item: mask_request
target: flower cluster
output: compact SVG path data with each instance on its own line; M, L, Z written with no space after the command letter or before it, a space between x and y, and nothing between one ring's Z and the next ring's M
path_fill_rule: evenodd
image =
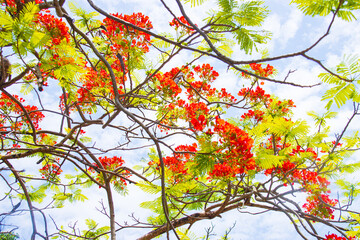
M110 80L110 76L108 72L104 68L98 67L97 71L91 68L87 68L87 73L83 75L80 81L82 85L77 91L77 102L81 103L82 110L89 112L87 113L93 113L95 103L98 101L99 97L113 98L114 94L114 90L113 90L111 81ZM118 91L119 95L123 93L123 80L126 79L116 77L116 80L119 85ZM62 106L64 101L61 101Z
M119 175L120 173L122 177L114 176L112 178L111 183L122 189L127 185L126 178L131 176L129 171L127 170L120 170L121 166L126 162L120 157L115 156L113 157L108 157L104 156L106 157L99 157L99 159L98 159L102 166L102 168L108 171L112 171L121 172L117 174ZM103 178L103 174L98 173L95 179L101 183L105 182L104 181ZM94 168L90 167L89 170L94 173L95 172ZM96 167L100 167L96 164L92 164Z
M300 145L299 145L295 148L297 149L292 149L292 152L288 155L290 156L294 156L298 154L308 152L306 153L311 153L312 155L312 159L317 160L315 161L320 161L320 158L318 158L318 154L315 152L313 148L307 148L306 150L302 149Z
M219 75L217 71L213 70L213 66L212 68L210 64L202 64L201 66L199 65L195 66L194 69L195 73L199 74L198 75L203 81L208 82L212 82L216 80L216 79Z
M208 134L217 134L219 138L218 143L222 145L217 147L219 147L216 153L221 155L221 160L214 165L214 169L209 173L210 177L216 178L221 177L232 177L238 174L244 173L250 170L254 170L256 166L255 161L251 152L253 145L253 139L250 138L246 132L234 125L224 120L217 117L215 125L213 131L208 131Z
M269 99L269 100L267 103L268 110L271 115L274 116L285 116L290 110L290 108L296 107L294 103L291 99L289 100L279 101L281 100L275 101L273 99Z
M227 92L225 88L221 88L221 89L218 93L218 97L221 99L228 100L226 101L232 102L236 102L237 100L232 94Z
M330 219L334 218L333 212L335 211L330 207L337 205L337 200L333 200L329 198L328 192L330 192L327 186L331 183L327 179L318 175L318 173L307 169L300 169L295 162L291 162L288 158L280 166L265 170L265 175L277 175L285 180L289 181L293 184L296 182L302 185L306 192L310 194L305 201L307 201L303 206L303 207L307 213L320 217ZM298 145L292 152L288 154L290 158L295 158L297 154L304 153L310 153L313 160L319 160L319 159L315 151L311 148L304 150Z
M144 32L125 25L117 21L110 18L106 18L103 20L103 24L106 29L101 32L108 37L112 42L111 48L116 52L120 50L126 52L127 52L131 49L138 49L144 53L149 52L150 35ZM148 16L145 16L141 13L134 13L131 15L124 15L116 13L111 15L115 17L123 20L136 26L144 29L149 30L153 28L152 24Z
M188 96L189 101L190 100L194 98L194 95L204 94L206 96L211 96L215 95L216 91L216 89L215 88L211 88L211 85L206 83L207 82L199 81L189 82L190 85L186 92Z
M83 82L83 86L77 90L78 96L78 101L82 103L87 103L94 102L96 98L95 98L94 94L98 94L100 95L99 91L94 90L97 89L104 89L104 93L109 91L108 90L108 89L112 89L110 81L107 81L110 77L106 70L102 69L100 69L97 71L91 68L89 68L87 73L82 80Z
M39 170L43 179L47 179L53 181L54 181L58 180L58 176L62 173L62 171L60 167L58 162L57 161L51 162L53 163L48 162L40 169Z
M187 103L184 105L185 113L185 119L190 121L192 124L195 130L200 131L201 131L206 127L207 121L205 116L207 116L209 112L209 110L206 104L202 102L196 102L198 103L193 102L195 103Z
M265 94L265 92L261 87L257 86L255 90L248 88L242 88L238 93L238 95L248 99L250 102L254 103L261 102L265 102L265 103L270 99L270 95L269 94Z
M273 70L274 72L273 66L272 66L268 64L267 65L264 69L262 66L262 64L254 63L250 63L252 64L249 64L251 68L255 73L256 74L262 77L267 77L272 74L273 74ZM243 72L242 75L245 76L247 75Z
M189 100L193 100L197 99L200 95L205 96L209 98L216 96L223 101L230 102L236 102L237 99L231 94L227 92L225 88L221 88L221 90L220 91L215 88L212 88L211 85L203 81L193 81L195 82L190 82L189 85L190 85L186 92Z
M325 235L326 239L324 240L347 240L347 238L346 237L342 237L335 234L328 234L330 235ZM350 237L352 236L348 237L349 240L356 240L356 237Z
M17 10L17 4L18 4L16 0L0 0L0 6L6 6L7 9L5 10L7 11L11 13L12 13L16 14ZM37 4L43 3L43 0L35 0L33 1ZM22 0L18 1L22 4L24 4L28 1Z
M157 89L161 91L165 96L174 97L181 93L182 91L180 87L176 83L173 78L174 78L174 74L171 72L167 72L164 74L157 73L155 76L154 80L157 79L160 83L161 84L157 85Z
M50 33L51 39L51 46L55 45L59 45L64 38L67 42L69 42L70 38L68 31L69 30L65 23L63 22L61 18L60 19L50 14L42 13L38 13L38 16L36 21L35 22L37 23L48 32Z
M178 182L182 180L184 176L189 174L186 165L188 161L191 161L191 156L195 154L197 151L197 145L198 144L194 143L191 145L180 145L175 148L176 152L172 155L174 156L169 156L163 157L164 166L170 171L171 175L170 180L173 181ZM160 163L158 162L151 161L147 164L150 166L155 166L155 169L159 170L160 168Z
M168 156L163 158L164 164L170 171L176 174L183 174L183 175L187 174L187 170L185 167L185 162L180 160L179 158L175 157Z
M180 27L181 30L188 34L195 32L195 30L194 29L190 27L190 25L187 21L184 16L182 16L178 18L174 18L169 24L175 28L177 31Z
M334 214L333 216L334 209L330 208L333 207L338 203L338 200L334 199L330 199L328 195L327 194L323 194L317 195L313 194L315 195L311 195L306 199L307 203L304 204L303 207L304 208L306 213L323 218L328 219L334 219Z
M113 170L123 165L126 162L121 158L123 157L119 157L115 156L110 158L105 156L106 157L99 157L99 160L103 168L107 170Z
M281 166L270 168L272 169L266 169L264 173L267 175L275 174L279 175L284 178L286 177L289 180L294 182L294 181L298 182L305 187L306 190L311 191L311 186L313 185L317 185L319 190L323 191L327 191L327 187L329 183L326 179L320 176L318 176L318 174L319 173L304 169L298 169L295 163L290 161L291 160L285 160L282 164Z
M178 158L185 158L183 159L189 160L192 154L196 153L197 151L197 145L198 144L194 143L191 145L180 145L175 148L175 151L178 153L173 154Z
M17 103L16 103L4 93L1 93L0 104L0 108L3 114L0 113L0 117L5 120L2 121L2 126L4 125L6 120L5 116L12 114L10 113L14 113L21 116L21 121L15 120L17 121L13 121L9 122L11 123L10 129L17 131L21 129L21 127L24 127L24 123L30 124L26 115ZM37 107L28 105L23 105L23 106L27 113L30 118L31 122L35 128L35 129L39 129L39 124L43 119L45 117L43 113L39 111ZM16 95L12 95L17 101L21 103L25 102L25 100Z
M262 120L265 113L259 110L249 110L249 111L245 113L240 117L243 119L247 119L254 118L257 122Z
M210 177L215 178L220 178L235 177L235 176L237 172L230 166L229 166L227 162L221 162L223 163L219 163L215 164L213 169L209 174Z

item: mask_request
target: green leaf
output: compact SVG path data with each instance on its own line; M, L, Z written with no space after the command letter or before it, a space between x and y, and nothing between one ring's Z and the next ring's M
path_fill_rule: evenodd
M345 81L329 73L325 73L319 74L319 78L324 82L336 86L334 86L326 91L321 100L330 100L325 107L329 110L333 102L335 102L338 108L344 105L347 101L352 100L355 102L360 102L360 97L358 92L360 79L359 77L360 69L360 58L356 55L351 55L343 57L344 58L337 67L334 71L341 77L349 80L350 81Z
M272 154L262 153L256 157L256 162L260 167L264 169L268 169L279 166L282 161L285 160L286 160L286 156L280 156Z
M189 3L189 2L191 3L191 7L199 6L201 5L206 1L208 0L184 0L185 3Z
M254 27L260 27L269 12L265 6L263 1L246 1L239 4L238 1L232 0L218 0L219 11L214 11L207 20L210 21L213 19L218 19L212 27L212 29L218 32L230 32L240 45L240 49L244 50L247 54L251 53L253 49L257 49L257 44L265 43L269 39L271 35L269 32L262 30L255 30ZM252 27L251 29L246 27Z
M337 112L334 112L328 111L322 115L321 116L315 112L313 111L309 111L311 112L306 113L314 119L316 127L318 127L320 125L326 125L326 121L327 119L331 119L337 116Z
M295 3L297 6L304 14L312 16L316 16L317 15L322 16L326 16L330 14L335 12L339 5L339 1L337 0L292 0L291 3ZM360 9L360 5L358 0L354 0L356 1L344 1L338 12L337 16L346 21L349 21L356 20L356 18L352 12L353 11L359 9Z

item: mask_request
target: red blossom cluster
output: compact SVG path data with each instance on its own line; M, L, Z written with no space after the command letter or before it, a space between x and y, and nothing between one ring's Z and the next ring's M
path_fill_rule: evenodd
M195 130L200 131L202 131L205 127L207 123L207 121L204 115L201 115L197 118L192 118L191 121L190 121L193 126Z
M43 179L48 179L53 181L57 181L58 180L58 176L63 172L59 163L59 158L57 158L54 160L46 161L43 167L39 169L39 173L40 172ZM44 138L44 136L41 137Z
M318 173L304 169L301 170L297 168L296 164L295 163L290 161L291 160L284 160L281 166L275 167L268 169L265 170L265 175L267 175L276 174L286 178L291 181L296 181L303 185L307 190L311 191L310 187L312 183L318 185L319 189L326 191L329 184L329 182L324 178L320 176L318 176Z
M174 27L177 31L179 28L183 31L188 34L195 32L195 30L194 29L190 27L190 25L187 21L184 16L182 16L178 18L174 18L170 23L169 22L170 26L174 26Z
M5 6L10 9L7 10L12 13L16 13L17 0L16 2L16 0L0 0L0 6ZM43 0L35 0L33 1L37 4L43 3ZM24 3L28 1L22 0L18 1L22 4L26 4Z
M236 102L237 100L233 95L227 92L225 88L221 88L220 92L218 92L218 96L220 99L224 99L229 101L230 102Z
M326 239L327 240L347 240L347 239L346 237L342 237L335 234L328 234L330 235L325 235ZM349 240L356 240L356 237L350 237L352 236L348 237Z
M197 95L197 97L200 95L208 97L212 97L217 95L222 101L232 102L236 102L237 99L231 94L227 92L225 88L221 88L221 90L220 91L215 88L212 88L211 85L205 82L201 81L195 81L193 82L189 82L190 86L187 90L188 100L193 100Z
M144 32L125 25L110 18L105 18L103 21L104 27L107 29L101 32L108 37L111 41L112 45L111 46L112 50L117 51L121 50L127 52L131 49L140 49L144 53L149 52L150 35ZM134 13L131 15L124 15L116 13L117 14L110 14L113 16L123 20L136 26L144 29L149 30L153 28L152 24L148 16L145 16L141 13Z
M164 74L158 72L153 79L156 88L163 97L169 98L170 103L160 107L166 116L161 121L162 125L158 127L167 133L169 129L165 126L175 126L178 119L181 119L190 122L192 126L192 131L202 131L208 124L209 118L208 114L210 110L207 105L203 102L201 98L205 98L210 101L221 101L233 103L237 101L233 95L227 92L224 87L220 90L211 87L210 83L217 79L218 73L208 64L193 66L194 67L184 66L180 68L174 68ZM186 89L187 101L181 98L179 95L182 91L182 87ZM179 81L175 82L174 79L179 79ZM197 75L200 80L196 79ZM180 79L184 79L184 81L180 81Z
M92 113L92 107L96 102L99 96L113 99L114 95L114 91L112 87L112 84L110 80L110 76L108 72L104 69L99 67L97 70L88 67L87 72L80 80L82 85L77 91L77 102L81 103L82 110L89 112L87 113ZM123 90L124 82L125 78L117 77L116 76L116 80L119 85L118 93L123 95ZM64 108L64 97L63 95L59 98L61 99L60 104L63 110ZM74 111L74 106L70 109Z
M175 157L168 156L163 158L164 164L169 170L176 174L187 174L187 170L185 167L185 161L181 161L180 159Z
M99 157L99 160L103 168L108 171L112 171L116 170L119 171L120 169L119 168L126 162L120 157L115 156L113 157L108 157L104 156L106 157ZM114 176L111 181L114 184L119 185L119 187L123 189L123 186L127 186L127 182L125 181L125 177L129 177L131 176L129 171L127 170L121 170L120 172L123 177L124 175L124 178ZM95 179L100 182L102 183L103 182L103 178L102 174L97 174L96 178ZM97 172L91 167L88 169L92 172ZM94 166L99 167L97 164L93 164Z
M295 148L297 149L292 149L292 152L288 155L291 156L295 156L296 154L308 152L308 153L312 153L313 159L317 161L320 161L320 158L318 158L318 154L315 152L313 148L307 148L306 150L302 149L300 145L299 145Z
M179 87L174 80L175 75L172 70L171 72L167 72L164 74L157 73L155 76L154 80L157 79L160 83L160 85L157 85L157 89L161 91L165 96L174 97L181 93L182 91L180 87Z
M170 180L174 180L175 182L179 182L184 176L188 174L188 168L186 168L186 166L187 162L191 160L191 156L195 154L197 151L197 145L198 144L194 143L191 145L180 145L175 148L175 153L171 156L167 156L163 158L164 166L173 174L170 179ZM155 167L158 171L160 168L160 163L158 162L151 161L147 164L150 166L155 165Z
M0 108L2 112L1 114L0 112L0 118L1 120L0 127L4 126L7 119L4 117L9 115L12 113L14 113L21 116L22 121L12 121L11 120L10 125L11 130L19 131L24 125L24 123L25 123L29 124L28 117L27 119L26 115L20 107L20 106L4 93L1 93L0 104ZM43 119L45 117L42 112L40 112L36 106L24 105L26 106L23 106L27 113L30 118L31 122L35 128L35 129L39 129L39 124ZM14 98L21 103L25 102L25 100L16 95L13 95ZM2 128L2 130L7 130L4 128Z
M54 16L50 14L42 13L38 13L38 16L36 22L48 32L50 33L51 39L51 45L59 45L64 38L68 43L70 39L70 36L68 32L69 28L66 25L62 20L61 18L57 18Z
M126 162L121 158L123 157L119 157L115 156L110 158L105 156L106 157L99 157L99 160L103 168L107 170L113 170L123 165Z
M213 178L222 178L231 177L235 177L235 176L237 172L230 166L229 166L227 162L221 162L223 163L219 163L215 164L213 170L208 174Z
M269 98L270 100L270 96L269 94L265 94L265 92L261 87L257 86L255 90L248 88L242 88L238 93L238 95L248 99L252 102L267 102Z
M267 77L272 74L273 74L274 69L272 68L274 67L268 64L267 65L264 69L262 66L262 64L254 63L250 63L252 64L249 64L251 68L255 73L256 74L262 77ZM242 71L242 76L246 76L247 75L243 72Z
M254 118L257 122L262 120L265 113L259 110L249 110L249 111L245 113L240 117L243 119L247 119Z
M88 68L88 72L82 80L83 82L83 86L77 90L78 96L78 101L82 103L88 103L95 102L96 99L94 95L95 94L94 89L104 89L104 92L107 92L108 90L112 91L112 86L110 81L109 80L110 77L107 71L103 69L98 69L98 72L91 68Z
M324 218L333 219L334 217L333 212L335 211L329 206L334 206L337 204L337 200L333 200L329 198L329 195L324 193L325 192L329 193L328 186L331 183L325 178L319 176L317 172L312 171L305 169L299 169L295 162L291 162L290 160L285 160L281 166L271 168L265 170L265 175L275 174L280 176L280 177L292 182L292 183L297 182L303 186L306 191L311 195L306 198L307 203L304 204L303 207L307 213L320 217ZM307 150L303 150L299 145L297 148L292 150L288 157L293 157L297 154L307 152L312 153L312 158L316 160L320 160L313 149L309 148ZM312 189L316 185L316 190ZM322 200L318 199L321 198Z
M211 88L211 85L206 83L207 82L199 81L193 81L195 82L190 82L190 86L187 90L188 98L190 100L194 98L194 95L203 94L206 96L211 96L215 95L216 91L216 88Z
M200 131L201 131L206 127L207 123L206 117L204 116L208 116L209 110L206 104L202 102L194 102L192 103L187 103L184 105L185 113L186 114L185 119L190 121L192 124L195 130Z
M253 139L250 138L247 133L238 127L220 118L216 118L216 122L213 131L208 131L209 134L217 134L219 138L218 142L222 145L216 153L221 154L221 161L215 164L213 170L209 173L210 177L232 177L238 174L244 173L250 170L254 170L256 167L255 161L251 152L253 145Z
M216 80L216 79L219 75L217 71L213 70L213 66L212 68L210 64L202 64L201 66L199 65L195 66L194 69L194 70L203 81L208 82L212 82Z
M274 101L273 99L269 99L267 106L269 110L269 113L274 116L283 116L288 113L289 113L290 109L291 108L296 107L296 106L292 100L278 101Z
M51 162L53 163L48 162L40 169L39 170L43 179L48 179L54 181L62 172L62 171L57 161L55 162Z
M306 200L308 202L303 205L303 209L304 208L306 213L312 214L312 215L327 219L334 219L334 215L333 214L334 210L329 206L335 206L338 202L338 200L334 199L330 199L328 195L327 194L323 194L317 195L318 194L315 194L308 196Z
M178 158L186 158L184 159L189 160L192 154L197 152L197 145L198 144L194 143L191 145L180 145L175 148L175 151L178 153L173 154Z

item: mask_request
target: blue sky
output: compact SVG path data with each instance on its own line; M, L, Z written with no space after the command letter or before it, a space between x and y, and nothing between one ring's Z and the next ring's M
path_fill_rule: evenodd
M289 1L273 0L268 2L271 12L264 24L264 28L272 32L274 36L267 46L271 56L293 52L307 47L326 32L331 17L311 17L305 16L293 5L289 5ZM260 215L254 215L232 211L219 218L212 220L201 221L193 226L192 231L201 237L205 232L204 228L209 227L211 222L215 227L214 233L219 234L212 239L217 239L236 221L236 225L229 236L233 239L256 239L277 240L300 239L285 215L274 213L268 213ZM329 67L334 67L345 54L360 54L360 21L355 21L350 23L337 19L329 36L316 48L310 52L311 56L318 57ZM173 18L165 12L159 0L146 0L120 1L102 0L94 2L99 6L110 12L118 12L128 14L135 12L141 12L149 16L154 26L154 31L161 32L168 30L168 22ZM299 88L276 84L266 83L264 89L282 98L292 98L297 106L295 117L310 120L306 112L323 108L325 104L321 100L321 95L324 91L324 86L310 88ZM95 208L101 207L100 202L104 193L96 193L90 189L86 189L85 194L90 200L83 203L77 203L63 209L49 211L59 225L67 226L69 222L74 223L77 219L79 227L84 224L82 219L95 217L101 223L107 224L106 217L101 216ZM317 76L322 70L313 63L298 57L279 61L271 64L279 70L278 79L283 79L289 70L297 70L290 77L288 81L307 84L319 82ZM116 210L118 222L130 221L129 215L134 212L137 216L144 220L149 212L138 207L140 202L151 197L143 194L134 186L130 186L128 197L116 196ZM242 83L221 64L217 64L213 59L208 59L220 74L218 85L235 91L242 87ZM96 128L86 130L97 136L95 140L99 146L108 146L117 142L117 138L111 134L109 130L104 132ZM186 8L190 17L200 26L207 10L216 7L211 1L207 1L204 5L197 9ZM19 218L9 219L9 223L13 223L20 226L21 239L26 240L27 233L31 232L29 219L25 215ZM349 106L345 106L340 115L329 123L334 126L334 133L342 128L351 110ZM123 157L133 164L137 164L146 151L124 153ZM118 233L118 239L135 239L143 230L135 229ZM57 106L59 99L54 99L51 93L45 91L42 96L46 99L48 106ZM174 66L183 64L191 59L191 54L184 54L174 60ZM252 58L239 51L234 51L234 59L247 59ZM167 0L167 4L180 16L175 1ZM31 161L21 162L23 168L34 168L35 165ZM43 123L51 127L57 119L51 118ZM82 6L88 9L83 1L76 1ZM354 124L350 126L350 131L359 127ZM206 62L206 57L201 61ZM255 58L260 57L256 53ZM302 195L297 199L303 199Z

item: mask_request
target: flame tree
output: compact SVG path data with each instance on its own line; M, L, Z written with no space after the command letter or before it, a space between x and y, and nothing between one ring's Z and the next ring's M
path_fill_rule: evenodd
M173 17L163 19L169 23L169 33L159 34L149 18L140 12L131 14L108 13L91 1L86 1L95 12L88 12L64 0L43 1L13 0L0 0L1 96L0 104L1 160L2 203L11 200L7 211L1 214L1 227L11 216L22 213L28 217L32 227L30 239L116 239L116 233L133 228L149 229L137 239L151 239L163 234L171 239L189 239L191 226L206 219L212 219L231 211L254 209L260 212L281 212L290 220L299 236L305 239L356 239L360 236L359 215L351 205L359 192L358 184L348 182L346 178L335 177L356 171L359 161L347 161L360 146L358 134L347 131L350 124L358 118L360 97L357 86L359 80L360 62L357 57L346 57L333 71L309 54L329 33L335 20L352 21L356 19L354 13L360 6L359 1L317 1L298 0L292 1L305 15L331 16L331 20L324 34L302 50L285 55L246 60L238 59L231 54L235 48L249 55L257 51L257 46L268 42L272 34L262 29L263 22L270 12L263 1L216 0L217 6L202 23L194 23L185 10L189 6L201 8L205 1L176 1L176 7L171 7L161 0L163 8ZM262 88L263 84L286 84L293 87L315 87L291 81L291 71L285 79L276 78L275 60L300 57L323 69L318 79L328 87L323 97L328 111L323 115L313 112L314 124L292 117L297 108L292 100L269 94ZM108 217L108 224L104 226L97 224L96 219L78 219L85 222L88 228L60 227L47 214L48 210L89 200L82 192L87 188L101 192L106 199L100 212ZM154 198L140 204L154 213L142 222L135 216L125 224L115 210L117 192L131 196L132 192L127 190L129 182ZM331 137L326 121L335 116L332 105L342 106L347 102L353 102L353 113L336 137ZM232 70L246 87L235 90L215 87L218 80L226 81L207 60ZM108 148L98 145L95 134L89 128L110 131L118 143ZM184 52L193 54L187 63L176 67L172 61ZM124 156L130 151L149 154L135 158L136 167ZM0 237L10 239L18 238L10 228L1 230ZM336 197L329 192L336 181L344 195ZM58 105L49 104L45 95L58 98ZM292 197L297 194L304 196L302 203ZM317 229L328 228L328 234L322 235ZM230 112L237 117L228 120L225 112ZM37 167L23 167L20 163L30 163ZM210 228L202 239L210 239ZM49 124L49 119L55 119L60 124ZM182 139L174 144L173 138Z

